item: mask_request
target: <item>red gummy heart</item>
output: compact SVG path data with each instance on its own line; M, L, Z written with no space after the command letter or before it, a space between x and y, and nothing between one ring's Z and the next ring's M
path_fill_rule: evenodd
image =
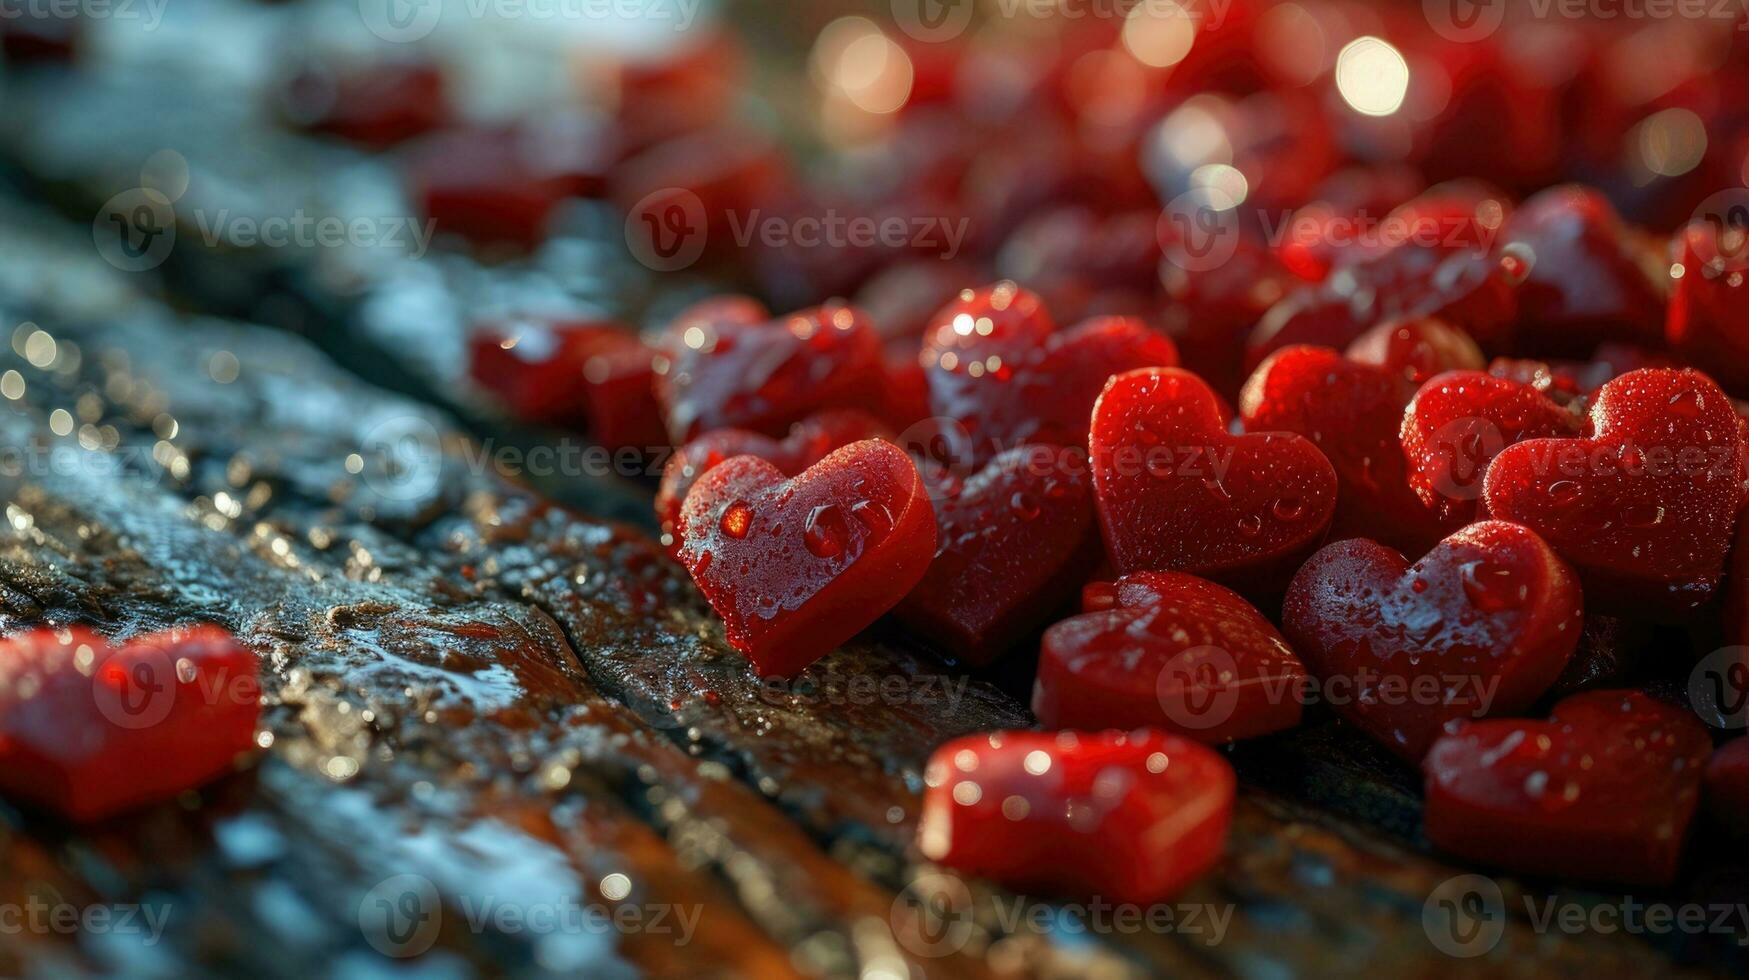
M1601 607L1617 603L1644 618L1679 614L1706 602L1718 591L1735 516L1743 497L1740 422L1730 401L1712 380L1698 371L1654 368L1631 372L1607 384L1598 392L1590 413L1594 435L1586 439L1536 439L1505 448L1489 467L1484 485L1484 503L1491 515L1533 528L1579 570L1589 597Z
M1707 809L1715 822L1739 837L1749 835L1749 738L1738 737L1713 752L1704 771L1704 786Z
M88 630L35 630L0 640L0 791L33 801L81 822L101 818L126 809L173 798L230 770L238 756L252 749L260 709L256 655L219 628L199 627L146 635L116 647Z
M1581 428L1578 417L1531 386L1477 371L1456 371L1441 375L1422 386L1408 407L1401 426L1401 448L1408 461L1410 484L1419 498L1443 520L1466 523L1474 519L1486 469L1493 458L1507 446L1529 439L1576 435Z
M1133 368L1176 365L1177 357L1172 341L1130 318L1100 318L1058 334L1037 296L1007 281L976 291L967 291L938 314L922 353L935 413L958 422L963 433L953 430L950 449L957 461L979 466L1006 448L1037 443L1070 446L1084 445L1092 404L1110 376Z
M1326 348L1297 346L1278 351L1262 364L1243 389L1240 405L1241 417L1247 431L1288 431L1311 440L1335 468L1339 486L1333 537L1369 536L1405 550L1425 550L1453 528L1436 517L1410 489L1407 464L1398 439L1412 387L1398 374L1382 367L1355 363Z
M706 472L687 495L680 515L681 559L705 597L723 619L728 642L750 658L761 677L792 676L845 641L900 601L926 572L935 546L935 519L925 488L912 461L890 442L866 439L835 450L792 480L766 459L739 455Z
M895 611L901 620L957 658L976 665L990 662L1039 626L1072 595L1097 566L1102 554L1094 523L1091 491L1081 451L1038 446L1014 448L1001 454L956 489L949 482L936 506L938 548L926 574Z
M1053 728L1162 728L1211 745L1293 728L1300 720L1305 669L1276 628L1235 592L1209 581L1175 572L1142 572L1087 588L1084 613L1054 625L1044 633L1032 708L1043 725Z
M410 144L405 156L406 180L410 194L438 231L460 235L480 245L532 249L547 237L550 216L565 199L577 193L588 177L574 172L576 155L568 153L559 161L542 145L549 140L539 131L511 127L480 127L439 131Z
M1675 242L1671 288L1665 328L1668 342L1691 363L1703 365L1735 393L1749 392L1749 288L1745 287L1745 274L1749 269L1749 235L1743 228L1699 221L1678 232Z
M965 873L989 878L1018 891L1090 897L1121 903L1151 904L1171 899L1219 862L1231 816L1236 781L1230 765L1211 749L1177 736L1154 732L1085 734L1012 731L962 737L937 748L929 761L917 846L927 858Z
M1182 370L1163 368L1131 371L1111 379L1094 408L1091 437L1095 498L1108 553L1119 572L1174 570L1209 577L1252 593L1279 587L1323 538L1336 506L1336 473L1312 442L1291 434L1228 434L1216 397L1198 377Z
M1283 612L1284 630L1310 670L1335 692L1331 678L1342 678L1352 696L1330 699L1337 713L1396 754L1416 763L1448 722L1489 713L1513 713L1529 707L1558 678L1581 637L1582 597L1573 571L1536 534L1509 522L1489 521L1470 525L1449 536L1412 567L1401 554L1371 540L1342 540L1323 549L1302 568L1289 589Z
M476 328L470 342L470 372L475 381L501 399L519 419L546 424L587 426L604 447L633 447L648 453L668 444L652 385L655 351L628 329L609 323L521 318Z
M312 131L326 133L379 150L441 127L451 115L442 67L428 62L377 61L358 67L343 68L324 62L311 62L287 80L279 95L280 106L289 122Z
M664 545L677 553L681 543L677 533L681 509L690 488L707 472L727 459L743 455L759 456L774 465L788 477L801 473L832 451L859 440L890 437L885 425L868 414L854 410L835 410L816 414L796 424L782 440L736 428L712 431L686 444L671 456L665 466L654 505Z
M740 297L708 301L685 312L669 327L665 340L668 362L657 378L656 393L667 410L668 430L678 443L715 429L739 428L776 436L807 415L832 408L863 408L880 404L885 377L880 341L866 318L852 307L836 302L771 321L762 319L758 303Z
M1430 378L1446 371L1483 369L1486 362L1480 349L1465 332L1436 319L1421 318L1406 322L1382 324L1365 332L1346 348L1345 357L1354 362L1379 366L1399 375L1413 385L1420 385Z
M1296 284L1293 275L1277 260L1273 252L1244 238L1239 238L1233 255L1218 265L1195 261L1179 248L1169 248L1159 270L1169 302L1158 316L1179 350L1182 365L1202 377L1223 397L1234 397L1245 377L1243 368L1247 331Z
M1469 724L1437 741L1426 756L1426 834L1435 845L1453 854L1520 872L1625 884L1664 885L1675 879L1685 833L1696 808L1711 741L1706 729L1691 713L1636 692L1596 690L1557 702L1548 721L1498 719Z
M1661 336L1665 304L1640 248L1629 236L1614 208L1595 190L1570 185L1547 189L1527 199L1506 223L1503 236L1509 249L1517 250L1529 263L1528 274L1519 289L1519 324L1514 336L1519 347L1543 354L1585 354L1604 339L1656 345Z

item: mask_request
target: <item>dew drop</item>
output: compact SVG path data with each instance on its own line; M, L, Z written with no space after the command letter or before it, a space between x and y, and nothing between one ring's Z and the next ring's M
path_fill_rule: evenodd
M1010 503L1012 508L1022 521L1030 521L1037 518L1040 513L1040 505L1036 497L1025 491L1017 491L1011 498Z
M1277 519L1286 522L1294 522L1304 516L1306 508L1305 501L1298 497L1284 497L1275 501L1272 507L1272 512Z
M1255 537L1262 529L1262 519L1254 514L1248 514L1238 520L1238 530L1247 537Z
M724 511L719 522L720 529L726 535L735 539L744 539L749 532L753 515L752 508L742 501L735 501Z
M1519 606L1527 597L1527 587L1520 581L1516 571L1507 566L1487 561L1477 561L1464 564L1459 572L1465 592L1471 603L1480 611L1495 612Z
M895 522L891 513L885 504L870 500L862 500L853 504L850 509L851 516L877 536L884 535L893 528Z
M804 542L808 550L817 557L828 558L835 557L843 552L849 534L843 516L836 504L824 504L815 508L808 516L804 529Z
M1552 500L1558 505L1569 505L1577 501L1581 493L1580 483L1570 480L1560 480L1550 484L1548 488L1548 492Z

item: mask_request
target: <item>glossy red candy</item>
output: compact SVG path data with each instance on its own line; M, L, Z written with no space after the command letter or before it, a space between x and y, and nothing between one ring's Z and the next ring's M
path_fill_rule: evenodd
M857 441L890 436L885 425L868 414L854 410L834 410L813 415L796 424L782 440L741 429L714 430L689 442L674 453L666 462L654 506L664 545L677 553L679 548L678 527L682 505L691 487L707 472L727 459L743 455L759 456L774 465L787 476L796 476L834 450Z
M978 291L968 291L938 313L922 353L935 413L959 423L952 431L956 461L978 466L1003 450L1026 444L1084 445L1093 402L1111 375L1139 367L1176 364L1173 342L1134 319L1116 317L1095 319L1058 334L1037 296L1006 281Z
M1050 310L1061 318L1075 319L1110 311L1099 307L1127 295L1139 309L1149 308L1159 287L1160 246L1156 239L1157 210L1144 210L1103 217L1086 208L1074 207L1044 212L1028 220L1003 245L996 259L996 271L1041 295Z
M315 64L300 71L287 82L281 98L284 111L292 122L313 131L326 133L373 148L384 148L441 127L450 114L442 71L436 64L383 62L352 68Z
M1325 682L1337 713L1388 749L1416 763L1449 721L1489 714L1513 713L1528 708L1560 675L1581 636L1582 598L1574 572L1535 534L1518 525L1489 521L1470 525L1447 538L1412 566L1400 553L1372 541L1357 539L1332 543L1307 562L1290 586L1282 614L1285 632L1311 672Z
M1749 237L1742 228L1697 221L1677 233L1666 328L1669 343L1682 356L1703 367L1735 393L1749 393L1749 288L1744 287L1749 265Z
M1408 463L1410 487L1443 520L1465 522L1473 519L1482 493L1483 477L1494 456L1507 446L1529 439L1577 435L1582 425L1577 415L1551 400L1531 385L1476 371L1454 371L1434 378L1421 387L1405 412L1400 432L1401 448Z
M1450 531L1412 492L1398 435L1413 388L1400 375L1385 368L1348 361L1329 348L1298 346L1279 350L1261 365L1246 385L1240 400L1240 412L1246 431L1285 431L1302 435L1315 444L1336 470L1339 486L1333 537L1368 536L1406 550L1424 550Z
M880 341L865 316L850 306L836 302L771 320L756 319L758 304L740 297L712 300L683 312L667 329L663 343L669 361L657 379L656 392L666 411L669 432L678 443L715 429L738 428L778 436L809 414L836 408L870 409L881 405L886 376Z
M923 856L957 871L990 879L1018 891L1146 905L1169 900L1219 863L1231 814L1236 782L1230 765L1214 751L1190 740L1158 732L1055 733L1011 731L963 737L938 747L929 762L917 843Z
M926 574L895 612L902 621L956 659L975 664L988 663L1041 625L1072 596L1097 565L1102 555L1084 457L1080 450L1035 445L1007 450L958 486L947 486L936 504L938 548Z
M925 573L935 549L935 519L927 493L912 461L889 441L867 440L839 448L792 480L766 459L737 456L708 471L690 490L680 514L681 559L705 597L723 619L728 642L748 657L761 677L792 676L857 633L899 602Z
M1484 482L1484 504L1493 517L1520 522L1536 531L1580 571L1590 601L1642 619L1679 615L1713 598L1719 587L1736 513L1743 499L1741 425L1729 398L1699 371L1652 368L1624 374L1600 390L1591 406L1592 437L1532 440L1508 447L1495 457Z
M1330 464L1310 441L1293 434L1229 435L1216 397L1200 379L1186 371L1166 368L1131 371L1113 378L1094 407L1091 438L1095 498L1109 557L1118 571L1176 570L1211 578L1253 594L1280 587L1323 538L1335 509L1337 478Z
M1084 597L1085 613L1054 625L1044 633L1032 706L1041 723L1050 728L1102 729L1161 728L1204 743L1222 743L1287 729L1299 724L1305 668L1278 631L1242 597L1222 586L1180 572L1139 572L1110 583L1089 586Z
M504 402L519 419L537 423L588 427L601 445L615 449L625 447L651 454L668 444L653 390L653 360L657 352L624 326L605 322L527 317L485 324L476 329L470 339L470 372L474 380Z
M1220 395L1234 398L1245 377L1244 363L1247 335L1263 314L1299 283L1268 249L1241 237L1231 257L1213 266L1192 260L1181 248L1168 247L1160 270L1168 302L1158 316L1179 349L1182 365L1205 379Z
M1484 369L1486 361L1480 349L1465 332L1436 319L1421 318L1405 322L1382 324L1365 332L1347 347L1345 355L1350 361L1383 367L1417 386L1434 376L1447 371Z
M101 818L133 807L170 799L231 770L238 756L253 749L260 695L256 655L219 628L197 627L146 635L116 646L86 630L36 630L0 639L0 792L29 800L80 822Z
M1568 184L1546 190L1525 201L1506 223L1502 239L1529 262L1528 274L1519 289L1519 321L1515 336L1518 348L1541 354L1586 355L1601 341L1613 340L1655 345L1661 337L1665 304L1643 252L1628 236L1617 213L1600 192Z
M1470 723L1436 741L1426 758L1426 836L1438 847L1461 857L1518 872L1632 885L1665 885L1675 879L1686 832L1699 800L1702 776L1712 745L1706 728L1688 711L1630 691L1594 691L1557 702L1548 721L1501 719Z
M579 180L577 154L556 152L543 133L534 130L500 127L455 129L430 134L407 147L405 178L410 194L439 232L459 235L479 245L531 249L549 234L549 219L562 200L587 190Z
M1749 835L1749 738L1739 737L1726 743L1711 754L1704 771L1704 784L1706 807L1714 822L1739 837Z

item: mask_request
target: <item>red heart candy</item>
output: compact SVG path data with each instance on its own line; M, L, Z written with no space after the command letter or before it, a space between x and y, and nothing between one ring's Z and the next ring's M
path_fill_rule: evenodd
M1367 331L1350 344L1344 352L1349 361L1379 366L1400 375L1411 384L1419 385L1435 375L1451 370L1482 370L1486 362L1480 349L1465 332L1436 319L1422 318L1405 322L1382 324Z
M1336 505L1336 473L1312 442L1291 434L1228 434L1215 396L1197 376L1171 367L1131 371L1111 379L1094 407L1091 437L1095 498L1108 553L1119 572L1177 569L1252 591L1277 589L1324 537Z
M1712 753L1704 771L1704 786L1707 809L1716 823L1739 837L1749 835L1749 738L1737 737Z
M1088 588L1084 600L1086 612L1052 626L1044 633L1032 706L1041 723L1050 728L1162 728L1211 745L1293 728L1300 720L1305 668L1278 631L1242 597L1220 585L1178 572L1143 572Z
M1157 732L1053 733L1010 731L963 737L937 748L926 769L926 788L917 839L920 851L931 861L1026 892L1094 897L1118 903L1150 904L1171 899L1219 862L1231 816L1236 781L1230 765L1211 749L1179 737Z
M743 455L761 456L790 477L817 463L824 455L849 443L872 438L887 438L890 434L880 421L858 410L836 410L816 414L796 424L782 440L739 429L717 430L696 438L675 452L665 465L654 506L664 545L676 554L680 546L678 527L682 505L693 484L713 467L730 458Z
M1427 753L1425 828L1430 842L1456 855L1519 872L1626 884L1665 885L1675 879L1685 834L1697 804L1712 739L1692 713L1634 692L1596 690L1557 702L1548 721L1500 719L1472 723L1439 739Z
M1402 450L1408 461L1410 485L1423 502L1445 521L1463 522L1473 521L1487 465L1505 447L1528 439L1574 435L1581 429L1578 417L1531 386L1476 371L1456 371L1436 377L1421 387L1404 415L1400 436Z
M668 442L652 387L655 350L626 328L607 323L522 318L484 325L474 331L470 344L470 370L474 380L503 400L519 418L538 423L587 426L604 446L654 451Z
M668 362L657 378L656 391L667 412L668 429L678 443L715 429L740 428L777 436L809 414L833 408L865 408L879 404L886 377L879 339L865 317L853 308L837 302L770 321L754 319L760 308L750 300L719 300L703 310L695 307L670 324L665 340Z
M1749 235L1741 228L1697 221L1678 232L1674 245L1675 259L1670 271L1671 287L1665 327L1668 342L1688 361L1704 366L1737 394L1749 391L1749 289L1744 286L1749 265Z
M896 610L899 619L958 659L978 665L989 662L1049 618L1091 574L1101 557L1085 463L1080 451L1040 446L1008 449L936 504L937 550L926 574Z
M1694 370L1644 369L1624 375L1601 388L1589 413L1594 433L1590 438L1530 440L1504 449L1487 469L1483 501L1491 515L1524 524L1536 531L1580 571L1589 597L1601 606L1616 603L1645 618L1678 614L1711 600L1720 583L1734 519L1743 498L1741 424L1728 397L1706 376Z
M173 798L230 770L238 756L253 749L260 696L256 655L217 627L198 627L142 636L117 647L87 630L38 630L0 639L0 791L33 801L79 821L98 819L132 807Z
M1233 255L1224 262L1212 265L1193 261L1173 250L1159 268L1168 303L1158 316L1179 350L1182 365L1202 377L1223 397L1233 398L1245 377L1243 369L1247 331L1298 282L1268 249L1240 237Z
M1369 540L1346 540L1329 545L1312 558L1292 581L1284 607L1284 630L1310 670L1328 685L1336 712L1389 749L1416 763L1447 722L1488 713L1512 713L1529 707L1558 678L1581 637L1582 595L1571 569L1535 534L1517 525L1488 520L1458 530L1411 567L1402 554ZM1344 679L1341 699L1332 678Z
M1531 266L1519 290L1519 319L1515 337L1518 347L1544 354L1584 354L1606 339L1655 345L1661 338L1665 305L1647 261L1650 257L1629 235L1609 201L1595 190L1571 185L1546 189L1525 201L1506 223L1503 233L1508 248L1519 249Z
M938 314L922 354L930 385L932 409L939 415L957 421L965 432L953 435L955 459L979 466L1004 449L1027 444L1084 445L1092 405L1107 380L1116 373L1140 367L1176 365L1177 354L1171 341L1132 318L1098 318L1058 334L1036 296L1006 281L960 298Z
M723 617L728 642L752 661L761 677L791 676L844 642L900 601L926 572L935 546L935 521L926 490L911 459L889 442L868 439L836 450L791 480L776 465L754 456L737 456L708 471L688 493L680 515L681 559L711 606Z
M1385 368L1351 362L1326 347L1290 347L1271 355L1246 384L1240 403L1241 418L1247 431L1288 431L1311 440L1335 468L1339 485L1333 537L1368 536L1409 551L1428 548L1453 527L1438 520L1412 491L1398 435L1412 388L1400 375Z

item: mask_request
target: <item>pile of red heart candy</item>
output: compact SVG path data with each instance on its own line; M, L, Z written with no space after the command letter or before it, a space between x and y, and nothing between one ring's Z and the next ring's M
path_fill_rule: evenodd
M1154 65L1120 23L1065 25L1048 49L1016 36L941 50L887 31L916 74L884 138L825 167L873 194L795 180L767 138L700 126L610 167L607 194L634 214L693 193L710 230L704 261L803 311L774 319L756 300L730 296L691 307L650 341L587 322L488 327L477 337L475 376L537 418L587 423L614 445L662 446L637 424L660 418L674 447L656 506L665 538L760 675L790 676L887 613L951 657L978 666L1031 643L1077 592L1082 610L1042 631L1033 709L1052 734L1003 732L942 746L931 764L918 843L928 857L1023 888L1163 899L1217 859L1234 792L1225 760L1204 746L1291 729L1314 700L1426 774L1428 837L1451 854L1510 869L1633 883L1670 881L1704 785L1726 820L1749 825L1749 750L1720 751L1692 713L1629 690L1558 697L1563 672L1632 623L1672 623L1737 642L1749 634L1737 536L1748 453L1736 394L1749 394L1744 232L1707 195L1742 185L1743 122L1731 107L1746 75L1736 42L1694 24L1653 35L1568 21L1457 42L1410 16L1313 3L1235 3L1224 18L1202 18L1181 62ZM720 224L753 212L810 215L824 202L857 214L967 216L973 239L951 262L899 250L729 248ZM1389 37L1412 66L1403 112L1358 113L1329 63L1283 58L1282 36L1342 44L1363 33ZM1180 203L1232 183L1244 179L1238 227L1210 229ZM1664 235L1625 222L1601 190L1559 183L1584 177ZM1633 129L1638 154L1621 173L1621 133Z
M0 638L0 791L79 821L97 820L143 805L170 800L228 772L255 746L261 699L255 654L221 629L202 626L140 636L118 646L85 629L39 629Z

